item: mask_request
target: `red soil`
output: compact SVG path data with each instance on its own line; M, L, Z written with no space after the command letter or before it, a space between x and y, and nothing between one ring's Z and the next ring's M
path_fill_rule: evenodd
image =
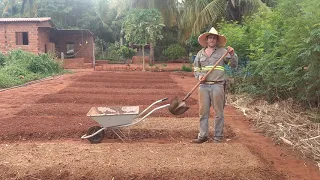
M85 141L80 141L80 136L86 133L87 128L98 124L85 115L92 106L140 106L140 110L144 109L154 101L166 97L172 98L176 96L182 98L195 85L196 81L190 73L128 72L98 72L84 71L73 74L65 75L55 79L24 87L0 92L0 161L0 179L127 179L293 179L318 179L320 174L316 168L309 160L301 158L300 154L282 146L275 146L271 140L250 130L250 125L248 121L241 113L231 106L227 106L225 112L226 125L225 130L226 141L220 144L206 143L199 145L191 144L190 140L196 137L198 130L198 120L197 91L186 101L190 108L186 113L178 117L173 116L165 109L157 111L144 122L121 129L124 135L128 138L125 143L121 142L110 129L106 130L106 137L100 145L93 145ZM171 103L168 101L161 104Z

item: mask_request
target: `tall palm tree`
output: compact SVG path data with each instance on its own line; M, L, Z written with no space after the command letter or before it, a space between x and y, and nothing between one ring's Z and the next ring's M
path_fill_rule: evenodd
M222 18L226 18L228 20L232 20L241 22L242 18L246 16L250 15L257 11L260 7L266 8L265 4L260 0L183 0L184 6L183 10L179 24L179 28L181 29L181 39L183 40L190 36L190 34L196 34L200 33L203 29L208 28L213 25L217 22Z

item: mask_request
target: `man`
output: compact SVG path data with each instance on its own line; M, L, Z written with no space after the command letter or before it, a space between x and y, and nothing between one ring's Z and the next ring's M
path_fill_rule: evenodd
M228 64L232 67L236 67L238 63L238 59L232 47L228 47L227 49L223 48L225 45L227 40L223 35L219 35L217 31L212 27L210 31L205 33L201 34L198 39L199 44L204 48L199 51L195 59L194 64L195 77L201 81L198 92L199 96L199 105L200 127L199 133L197 139L193 140L194 143L202 143L208 141L209 129L209 124L208 124L210 112L210 106L212 105L214 109L215 114L214 125L214 136L213 138L214 142L221 142L223 137L224 119L225 94L224 89L226 81L225 77L224 68L223 64ZM203 78L204 76L222 56L228 50L228 55L216 67L207 77L206 79Z

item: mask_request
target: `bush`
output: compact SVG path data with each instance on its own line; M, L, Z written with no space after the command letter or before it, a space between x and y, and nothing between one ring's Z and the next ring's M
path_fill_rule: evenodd
M4 72L1 68L0 70L0 88L8 88L13 86L17 84L19 84L19 82L13 77L8 74L4 73Z
M40 76L36 74L30 72L24 68L16 66L7 66L5 67L0 69L0 88L5 88L10 87L16 85L22 84L24 83L32 80L41 78L43 76Z
M28 70L34 73L46 74L50 75L61 71L62 69L59 64L52 59L51 58L48 54L42 54L40 55L35 57L31 59L29 64L27 67Z
M126 47L127 46L122 46L117 50L117 54L121 57L128 59L128 58L132 58L135 54L136 53L134 49Z
M6 60L6 65L13 65L25 67L29 64L30 61L35 55L29 52L23 51L19 49L17 50L13 50L9 52L7 57Z
M4 66L5 64L6 59L5 55L3 55L0 51L0 67Z
M171 60L178 59L183 57L187 55L186 52L185 48L178 44L173 44L168 47L168 48L163 51L165 52L163 52L165 56L166 56Z
M116 42L117 43L108 43L107 58L106 56L107 60L119 60L120 58L119 54L118 53L118 49L120 49L120 44Z
M24 68L16 66L8 66L4 68L3 67L3 72L6 74L11 76L15 78L21 76L26 76L29 72Z
M111 50L113 51L109 51L107 56L106 59L109 60L119 60L120 59L120 55L119 57L117 50Z
M63 72L63 68L61 67L59 63L54 60L47 54L36 55L31 53L20 50L14 50L9 52L7 57L4 58L5 62L4 66L0 70L0 88L5 88L25 83L26 82L38 79Z
M120 46L120 44L116 42L116 43L113 44L111 43L108 44L108 51L107 56L107 60L113 60L117 61L121 59L130 59L135 55L136 51L133 49L126 46Z

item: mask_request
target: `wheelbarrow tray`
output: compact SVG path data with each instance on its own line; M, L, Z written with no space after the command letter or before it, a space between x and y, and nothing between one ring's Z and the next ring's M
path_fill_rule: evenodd
M112 127L130 124L132 124L133 120L136 118L139 113L139 106L113 106L109 107L92 107L87 114L87 116L91 118L105 128L108 127Z

